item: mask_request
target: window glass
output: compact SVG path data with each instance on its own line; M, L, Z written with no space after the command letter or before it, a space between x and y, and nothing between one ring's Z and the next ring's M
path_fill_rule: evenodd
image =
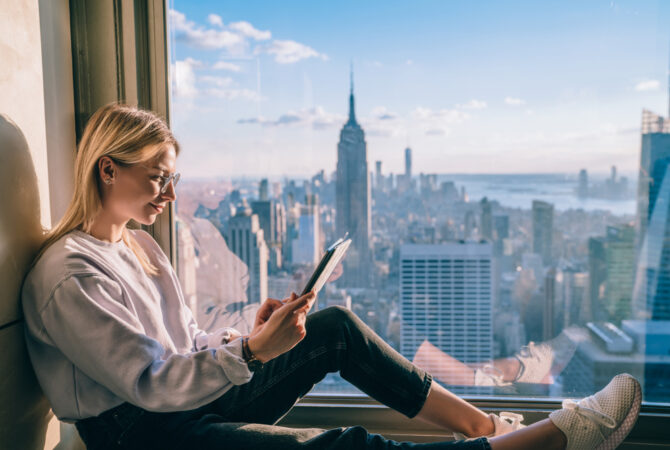
M303 287L327 246L347 233L352 242L339 276L321 290L315 310L338 305L352 310L396 350L458 394L554 397L582 396L602 387L615 374L628 371L642 381L646 402L670 403L670 129L668 88L670 4L658 1L538 2L310 2L174 1L169 12L172 124L183 149L178 162L183 178L176 190L177 268L186 298L203 329L232 325L245 332L264 298L284 298ZM357 392L344 379L332 374L316 387L315 392Z

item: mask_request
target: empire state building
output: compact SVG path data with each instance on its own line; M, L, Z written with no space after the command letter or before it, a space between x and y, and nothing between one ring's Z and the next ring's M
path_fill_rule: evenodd
M344 274L340 280L341 285L348 287L371 287L372 261L370 247L371 225L371 193L367 157L367 147L364 132L356 120L354 105L353 78L352 72L349 102L349 116L340 133L340 139L338 145L338 154L336 178L336 227L338 235L343 236L347 231L352 240L352 244L344 261Z

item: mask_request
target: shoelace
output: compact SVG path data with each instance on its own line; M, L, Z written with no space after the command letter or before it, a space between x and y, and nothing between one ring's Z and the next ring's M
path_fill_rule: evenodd
M504 373L501 370L490 364L486 364L485 366L480 369L481 373L486 376L493 380L496 386L506 386L512 384L503 380Z
M520 364L518 372L514 380L515 381L519 380L523 375L526 370L526 364L525 360L532 358L534 358L539 362L539 356L533 351L531 347L534 347L534 342L530 341L528 346L525 345L520 348L518 352L515 356L519 363Z
M536 352L532 351L535 346L534 342L530 341L528 346L525 345L521 347L518 353L520 357L527 358L534 358L538 360L539 360L539 356Z
M523 415L515 413L509 412L501 412L499 415L500 419L507 422L514 427L517 428L524 419Z
M573 410L578 414L585 418L592 420L598 424L606 427L612 429L616 428L616 421L611 417L598 410L600 406L596 399L592 395L577 402L568 398L562 402L562 408Z

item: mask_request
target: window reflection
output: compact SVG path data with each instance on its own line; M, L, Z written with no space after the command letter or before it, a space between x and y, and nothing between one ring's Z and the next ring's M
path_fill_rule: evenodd
M434 98L404 99L407 115L385 107L361 108L358 100L375 91L369 71L385 64L360 54L365 82L355 82L352 67L306 44L274 38L269 28L278 24L264 16L244 27L197 20L187 3L178 1L170 15L173 40L173 125L186 150L181 157L188 167L177 191L178 272L187 300L203 329L231 325L244 330L258 305L266 296L280 298L301 290L325 247L348 231L353 243L340 278L320 292L317 309L339 304L352 310L405 357L432 372L434 377L458 393L533 396L582 396L601 388L615 374L628 371L642 381L646 401L670 403L670 119L644 109L641 121L611 131L607 96L593 104L568 90L560 94L545 120L561 131L545 136L528 100L500 93L500 109L489 100L474 99L430 108L417 106ZM603 123L603 130L571 134L549 118L568 116L588 107L596 108L594 123ZM644 80L611 96L627 95L626 108L661 97L660 81ZM313 92L337 92L337 111L302 105ZM285 90L296 89L287 72L304 81L296 88L311 92L284 113L272 114L287 104ZM316 391L352 392L352 388L337 376L328 376ZM263 72L287 83L283 89L260 91ZM403 62L424 74L444 69L435 61L427 62L418 70L413 59ZM634 57L626 48L605 56L615 61ZM308 26L302 35L323 43L323 35ZM408 85L398 77L393 96L401 96ZM588 84L590 64L576 61ZM517 136L493 126L498 122L518 130ZM341 74L339 85L324 70ZM509 120L513 108L529 108ZM219 147L207 147L207 132ZM315 88L319 76L332 81ZM213 177L212 166L228 174ZM546 50L560 59L561 48ZM562 164L572 151L572 165ZM496 150L478 152L488 144ZM253 13L234 10L232 16ZM448 149L450 158L438 157Z

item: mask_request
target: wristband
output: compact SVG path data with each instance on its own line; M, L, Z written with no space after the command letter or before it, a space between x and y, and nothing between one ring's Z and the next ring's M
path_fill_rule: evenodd
M250 371L254 372L263 368L264 364L255 356L249 347L248 342L250 337L246 336L242 338L242 343L243 357Z

